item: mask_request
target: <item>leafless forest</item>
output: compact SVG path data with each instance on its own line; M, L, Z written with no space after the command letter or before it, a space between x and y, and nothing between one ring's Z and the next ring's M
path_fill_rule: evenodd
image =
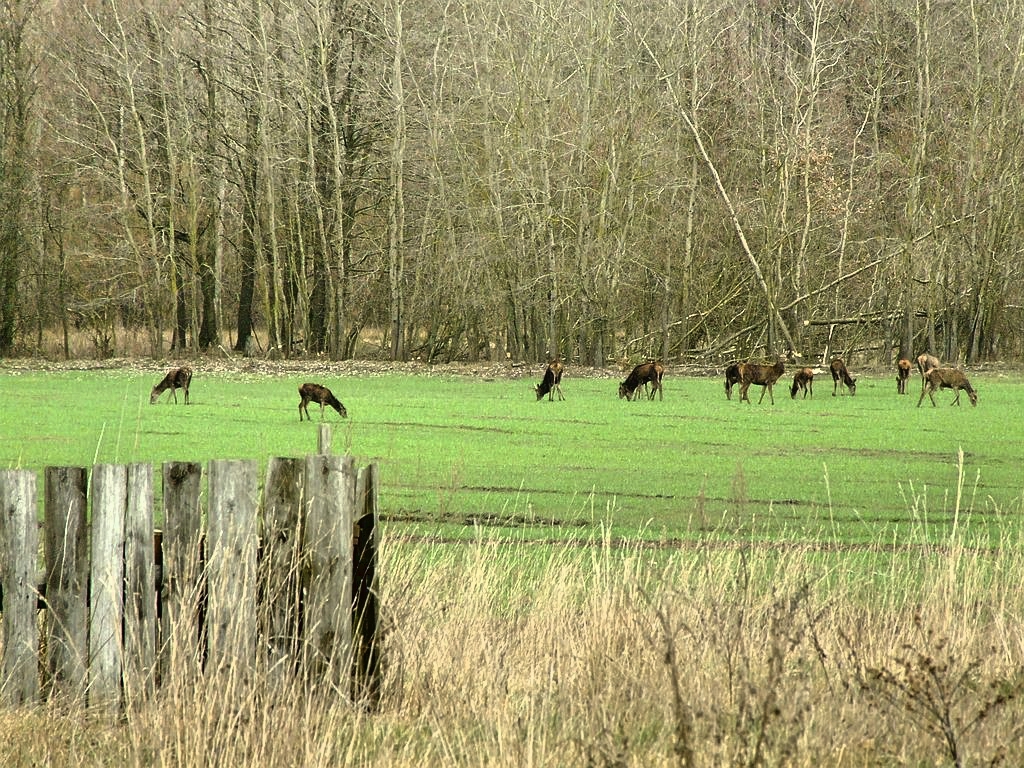
M853 0L247 0L9 0L0 6L0 355L67 354L71 334L89 333L97 355L115 354L120 330L141 334L150 355L227 346L246 352L428 360L564 358L585 365L648 354L675 361L769 356L793 348L806 356L858 352L879 363L926 350L959 363L1017 359L1024 354L1021 236L1024 225L1024 1Z

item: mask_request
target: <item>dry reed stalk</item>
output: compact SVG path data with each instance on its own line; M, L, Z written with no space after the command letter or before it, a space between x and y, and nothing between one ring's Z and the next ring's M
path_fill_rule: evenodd
M974 713L974 721L953 719L958 755L976 763L1024 752L1024 716L1015 702L1024 661L1024 631L1014 618L1023 615L1024 556L1012 545L995 552L975 551L952 542L943 551L875 551L878 566L850 568L850 559L799 548L702 546L672 551L603 537L544 546L481 537L467 545L395 543L385 547L381 569L388 642L379 714L369 715L353 703L259 669L254 679L198 679L189 659L173 659L155 701L132 710L120 726L56 708L3 714L0 764L13 767L43 762L73 766L115 762L130 765L294 765L427 766L440 764L646 766L931 764L950 760L950 746L927 719L907 717L905 707L930 701L899 681L940 664L949 680L965 679L948 711Z

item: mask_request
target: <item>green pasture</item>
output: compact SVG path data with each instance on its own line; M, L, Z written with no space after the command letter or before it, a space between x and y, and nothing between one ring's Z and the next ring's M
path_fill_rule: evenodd
M918 408L919 379L911 379L910 395L897 396L893 376L859 376L856 396L833 397L831 382L819 375L814 398L791 400L788 374L776 388L774 406L753 387L751 404L726 400L721 378L665 376L665 400L626 402L617 398L617 378L574 378L570 367L563 384L565 402L537 402L531 390L540 373L519 379L478 380L470 376L411 374L204 373L201 361L193 365L192 404L149 403L149 391L163 371L18 371L0 367L0 467L42 470L45 466L168 461L301 456L315 451L320 408L311 405L312 423L299 421L297 387L307 379L327 384L349 409L346 421L329 409L335 452L350 451L360 463L378 461L382 476L381 507L388 526L424 536L466 536L482 529L532 539L562 539L602 532L666 542L702 538L854 545L942 544L955 534L974 547L1020 543L1024 455L1021 432L1024 383L1019 376L971 375L980 396L979 407L951 407L948 391Z

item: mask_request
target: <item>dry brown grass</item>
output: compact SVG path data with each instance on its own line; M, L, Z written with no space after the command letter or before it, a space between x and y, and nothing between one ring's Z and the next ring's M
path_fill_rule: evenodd
M483 540L457 545L385 541L382 597L388 625L381 707L375 714L323 689L269 674L196 680L184 660L174 665L155 703L138 705L115 723L94 712L50 706L0 714L0 765L329 766L526 766L830 766L1018 764L1024 749L1023 669L1024 559L1020 552L978 553L961 549L893 555L884 569L799 550L702 548L673 552L600 540L548 547Z

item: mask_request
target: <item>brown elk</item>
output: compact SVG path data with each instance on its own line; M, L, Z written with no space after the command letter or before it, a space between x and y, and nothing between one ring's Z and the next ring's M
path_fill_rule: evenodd
M552 401L556 392L559 400L564 400L564 396L560 388L560 383L564 369L564 366L557 358L548 363L544 373L542 382L535 387L536 396L538 401L548 394L549 401Z
M814 370L806 367L798 370L794 377L791 389L791 398L794 400L798 392L802 389L805 400L809 393L813 398L813 384Z
M731 396L733 387L741 382L741 363L732 363L726 368L725 375L725 391L727 399L731 400Z
M153 387L150 397L150 403L155 404L163 392L170 389L175 403L177 403L176 389L181 388L184 392L184 403L189 405L189 388L192 376L192 370L188 367L181 367L169 371L161 381Z
M954 368L945 368L937 367L929 370L925 375L926 387L922 392L918 404L919 408L926 393L935 407L934 392L939 389L953 389L956 396L951 404L960 405L960 390L966 391L972 406L977 406L977 392L973 389L966 376L961 370Z
M854 396L856 391L856 379L850 376L844 361L840 358L834 358L829 365L834 383L833 397L837 394L837 390L840 383L849 391L850 396Z
M774 365L751 363L741 363L740 368L741 383L740 394L740 401L750 402L748 395L749 387L753 384L762 386L762 392L758 402L761 403L766 392L770 395L770 402L774 405L773 386L785 371L784 358L780 357Z
M932 369L940 367L941 364L938 358L926 353L923 353L916 358L916 364L921 376L922 384L922 393L926 387L926 374Z
M650 382L651 389L648 399L653 400L656 392L659 396L659 399L663 400L663 392L662 381L664 373L664 367L659 361L648 361L635 367L626 379L619 386L619 399L624 398L628 400L639 399L638 389Z
M308 402L319 403L321 408L321 420L323 420L325 406L330 406L339 413L342 418L347 418L347 412L345 407L333 394L327 387L313 383L305 383L298 388L301 400L299 405L300 423L303 419L303 412L307 419L311 420L308 411Z
M897 363L897 373L896 377L898 394L907 394L906 390L907 382L911 374L912 365L910 361L906 359L900 359Z

